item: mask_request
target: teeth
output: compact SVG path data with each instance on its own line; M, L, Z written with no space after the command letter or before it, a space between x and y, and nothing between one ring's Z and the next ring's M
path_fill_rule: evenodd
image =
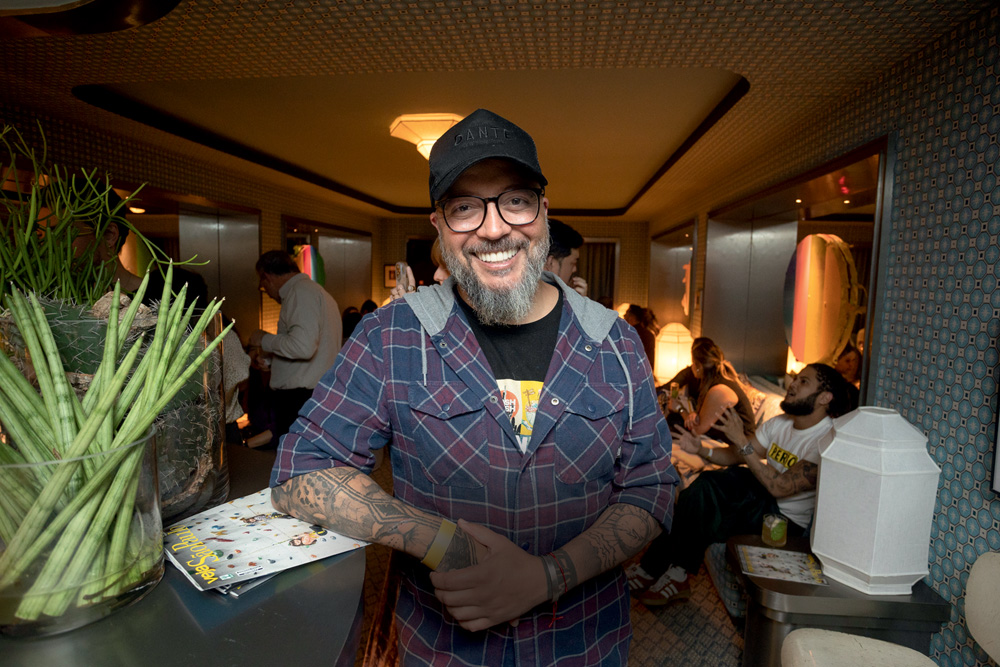
M509 251L486 253L478 255L480 260L486 262L502 262L511 258L516 254L517 250L507 250Z

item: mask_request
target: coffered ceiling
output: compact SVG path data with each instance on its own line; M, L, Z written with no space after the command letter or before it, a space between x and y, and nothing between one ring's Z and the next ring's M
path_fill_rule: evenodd
M178 135L201 145L235 169L250 161L279 175L327 188L345 203L382 216L427 210L427 165L413 145L389 136L390 122L401 113L448 112L464 115L483 105L513 120L535 136L554 212L642 220L688 214L693 195L714 188L735 170L745 169L810 118L993 3L988 0L818 0L811 2L752 0L572 0L554 1L436 0L364 2L353 0L186 0L151 3L121 0L77 2L73 20L0 8L0 101L157 145L170 146Z

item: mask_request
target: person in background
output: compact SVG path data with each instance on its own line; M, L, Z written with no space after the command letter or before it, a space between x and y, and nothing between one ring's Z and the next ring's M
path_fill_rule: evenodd
M245 443L241 431L240 422L248 422L240 397L241 390L245 391L247 387L251 362L234 327L222 339L222 378L224 409L224 414L226 425L226 441L234 443ZM227 326L232 320L223 314L222 321L223 326Z
M342 336L345 341L350 337L362 317L357 307L353 306L346 307L342 314L343 332Z
M440 239L435 239L432 245L430 255L432 260L436 267L433 277L437 284L443 284L446 279L451 275L444 263L440 247ZM404 296L407 291L414 291L418 289L415 284L415 279L411 268L408 264L406 267L407 279L405 285L399 282L391 289L389 298L386 303Z
M781 512L788 520L788 535L794 537L804 535L812 520L820 453L832 436L832 419L848 411L847 382L832 368L823 364L810 364L799 373L789 387L781 406L784 414L765 421L754 434L747 435L741 418L732 407L726 409L717 424L733 445L719 448L702 447L700 437L680 427L674 432L681 449L726 468L701 472L692 484L679 493L672 531L656 538L638 563L631 564L627 570L631 593L647 606L660 606L690 597L689 574L697 572L709 545L742 534L760 534L763 516Z
M849 342L838 358L836 363L835 368L844 378L848 383L851 390L851 408L852 410L858 407L859 397L861 357L861 353L852 345Z
M367 314L374 311L378 306L374 301L370 299L366 299L361 305L359 312L362 317Z
M670 523L677 476L670 461L670 439L638 336L617 314L582 296L543 270L548 251L546 183L530 136L511 122L481 108L448 130L435 144L430 157L431 224L436 228L449 277L444 283L409 292L365 318L279 448L271 485L274 508L354 538L387 545L403 554L395 615L401 664L625 665L631 633L623 563ZM377 452L389 445L394 495L387 495L369 475Z
M656 335L649 325L650 316L647 309L641 306L635 304L631 304L625 313L624 317L625 321L635 328L639 336L641 341L651 368L655 368L655 341Z
M550 244L548 256L545 263L544 269L553 273L582 296L587 296L588 286L586 282L582 277L575 275L580 255L580 247L584 244L584 239L578 232L568 225L556 219L549 219Z
M728 407L735 407L748 435L752 433L755 425L754 411L735 370L725 358L722 350L709 337L699 337L693 342L691 373L698 382L692 411L671 401L669 405L671 410L677 410L678 420L682 420L685 428L696 435L705 435L714 439L727 441L727 435L713 426ZM671 426L678 424L672 419Z
M337 303L326 290L301 272L293 259L288 253L276 250L263 253L256 264L261 289L281 305L276 335L257 329L251 336L249 342L254 355L266 354L270 361L270 387L273 391L275 415L275 437L286 433L322 376L332 365L342 346L342 320Z

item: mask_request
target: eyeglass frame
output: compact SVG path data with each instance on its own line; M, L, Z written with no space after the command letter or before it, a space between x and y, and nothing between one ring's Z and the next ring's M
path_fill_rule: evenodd
M529 225L537 221L542 208L542 201L545 191L544 187L515 187L500 193L492 197L481 197L474 195L459 195L438 200L435 203L435 208L440 210L447 227L454 233L463 234L475 232L482 226L485 221L489 203L493 203L501 220L507 225L518 227ZM479 224L469 230L455 230L449 223L442 204L450 200L459 198L476 198L484 203L483 213ZM538 197L536 213L532 221L521 223L512 223L505 218L499 206L499 199L508 193L525 190L535 193Z

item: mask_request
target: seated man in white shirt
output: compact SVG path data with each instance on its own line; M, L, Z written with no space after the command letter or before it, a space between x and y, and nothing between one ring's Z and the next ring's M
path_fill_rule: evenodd
M782 513L788 520L788 535L803 536L812 521L820 453L832 436L832 419L850 410L847 383L839 373L826 364L810 364L801 371L789 387L781 407L784 413L761 424L754 435L745 435L742 419L730 407L716 424L735 445L715 448L704 448L699 437L680 427L673 433L681 449L727 467L703 473L678 496L672 529L654 540L639 563L632 564L627 570L630 592L647 606L659 606L690 597L688 574L697 572L707 547L735 535L759 533L765 514Z

